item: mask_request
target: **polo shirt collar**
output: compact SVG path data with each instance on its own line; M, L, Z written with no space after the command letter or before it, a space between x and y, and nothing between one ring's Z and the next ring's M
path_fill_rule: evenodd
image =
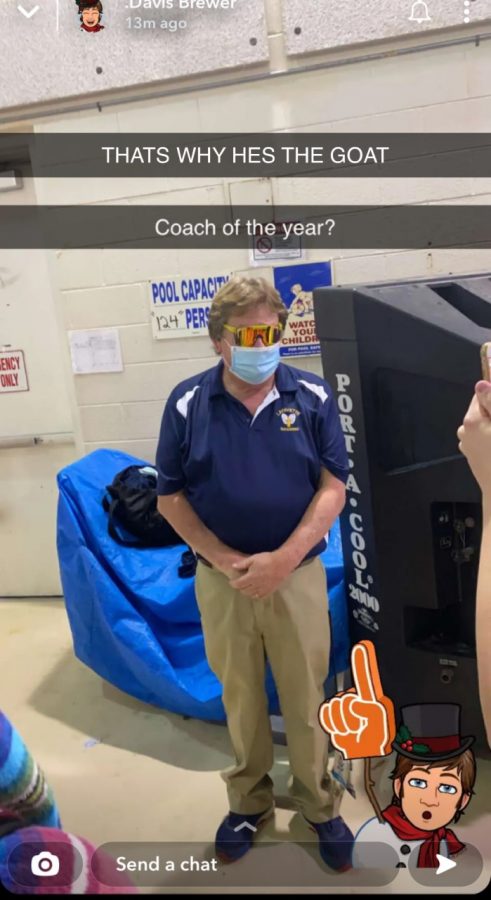
M210 391L210 398L218 395L226 393L225 390L222 379L223 375L224 363L222 358L215 367L212 377Z
M289 368L280 362L275 374L275 386L279 392L296 392L298 388L298 382L294 375ZM213 371L210 392L210 397L226 393L223 383L223 375L224 363L222 358Z
M298 382L296 377L286 365L282 363L280 363L275 374L275 383L279 392L296 392L298 389Z

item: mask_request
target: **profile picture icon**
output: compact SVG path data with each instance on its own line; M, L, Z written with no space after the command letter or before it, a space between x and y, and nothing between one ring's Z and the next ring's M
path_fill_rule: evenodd
M80 16L80 30L91 33L96 33L104 29L104 25L100 24L103 12L103 7L100 0L80 0L77 5Z

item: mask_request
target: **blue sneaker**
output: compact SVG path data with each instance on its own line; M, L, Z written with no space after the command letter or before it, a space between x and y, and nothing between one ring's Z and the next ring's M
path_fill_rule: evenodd
M218 829L215 841L215 853L222 863L228 863L236 861L243 857L251 848L257 833L266 822L274 816L274 807L265 812L256 814L243 814L231 812L224 819Z
M332 869L338 872L346 872L352 868L352 853L354 842L354 836L340 815L332 820L321 823L313 823L306 819L311 831L316 832L319 840L319 851L324 862Z

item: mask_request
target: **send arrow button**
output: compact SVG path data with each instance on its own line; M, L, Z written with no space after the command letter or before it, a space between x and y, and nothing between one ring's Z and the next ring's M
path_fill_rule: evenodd
M451 859L443 856L439 854L435 854L439 863L438 869L436 871L436 875L442 874L455 867L457 863Z
M476 847L466 842L463 850L449 858L437 852L433 865L418 867L419 851L417 846L408 858L408 867L415 881L426 888L434 888L436 884L444 884L446 888L453 888L466 887L477 883L483 873L484 864L482 855ZM432 891L423 891L427 894Z

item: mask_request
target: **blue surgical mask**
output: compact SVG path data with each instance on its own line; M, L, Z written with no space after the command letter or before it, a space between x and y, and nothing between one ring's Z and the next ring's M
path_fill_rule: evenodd
M280 343L267 347L251 348L231 346L231 362L230 371L239 378L244 381L251 384L260 384L266 381L277 370L280 360Z

